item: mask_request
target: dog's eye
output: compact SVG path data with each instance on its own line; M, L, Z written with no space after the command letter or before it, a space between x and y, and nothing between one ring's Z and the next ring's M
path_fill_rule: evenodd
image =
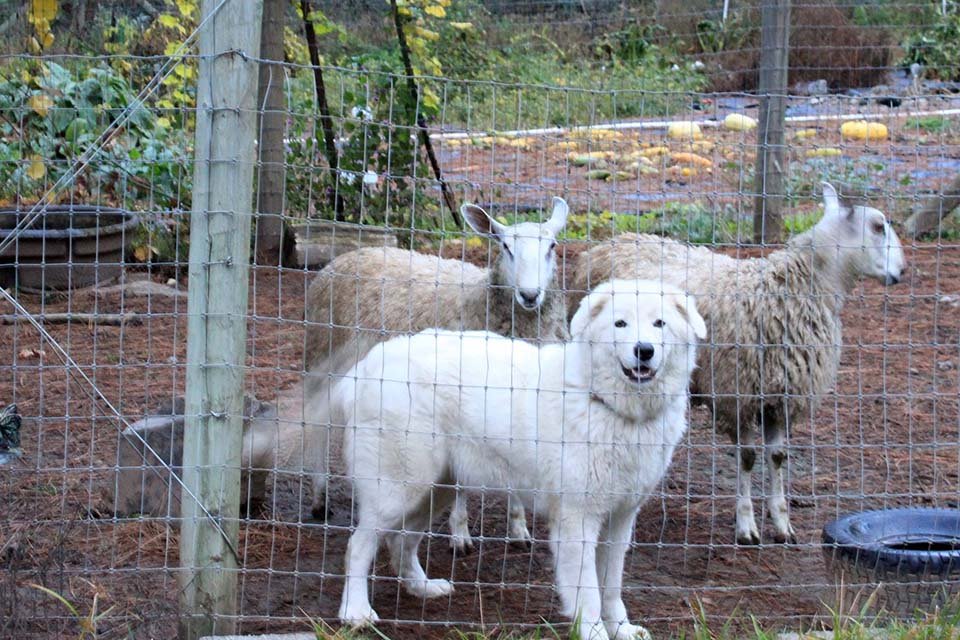
M658 320L654 321L653 326L657 328L661 328L665 326L664 320L660 319L656 319Z
M623 328L627 326L627 325L626 321L622 320L617 320L615 323L615 327L618 328Z

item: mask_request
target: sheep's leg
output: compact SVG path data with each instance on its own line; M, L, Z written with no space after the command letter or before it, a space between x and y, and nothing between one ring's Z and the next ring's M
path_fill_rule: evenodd
M756 452L754 448L754 436L751 428L741 429L740 435L737 440L739 459L738 488L736 515L736 540L738 544L760 544L760 535L755 518L751 495L752 485L752 472L756 459Z
M449 519L449 524L451 532L450 545L451 551L459 555L466 555L472 553L474 549L473 541L469 530L468 523L467 502L465 492L461 489L457 489L452 510Z
M508 494L508 511L509 515L508 534L511 544L518 546L528 550L532 547L532 537L527 527L526 515L524 507L520 499L512 494Z
M784 426L775 418L765 411L764 426L765 452L766 469L769 482L768 510L774 527L774 538L777 543L797 543L796 534L790 522L787 502L785 498L784 483L784 472L783 467L788 457Z
M551 546L555 561L555 576L556 586L564 615L579 623L579 637L585 640L608 640L609 636L601 618L602 609L597 570L597 543L601 524L580 511L564 514L551 523Z
M607 632L613 640L650 640L650 634L644 627L630 623L622 597L622 581L625 556L630 544L637 512L635 508L616 510L611 516L607 526L606 535L597 550L598 577L601 591L602 616Z

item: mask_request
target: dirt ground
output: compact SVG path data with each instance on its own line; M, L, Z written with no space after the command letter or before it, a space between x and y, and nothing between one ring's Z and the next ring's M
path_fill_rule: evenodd
M692 609L700 606L715 623L736 611L779 626L811 622L822 600L833 601L818 544L823 523L845 510L894 505L958 505L960 460L960 246L925 242L906 247L910 270L904 283L888 289L870 281L857 288L846 307L842 364L837 385L811 423L793 425L789 485L798 545L733 546L735 467L730 444L714 434L708 414L696 409L689 437L679 449L660 496L643 508L626 568L626 602L633 616L663 638L692 625ZM0 470L0 637L76 637L77 625L63 605L29 585L38 582L62 594L86 614L94 604L105 616L98 625L103 637L171 638L177 625L178 530L165 519L114 518L104 507L102 489L116 460L119 425L105 405L92 402L86 385L71 381L53 351L24 323L0 326L0 400L16 402L25 418L22 463ZM505 516L500 498L474 499L470 512L479 552L454 559L447 548L445 517L437 519L425 553L429 574L453 579L457 591L445 600L423 602L400 592L383 558L377 559L374 604L391 638L439 637L449 632L449 623L492 630L507 625L561 622L551 584L551 563L541 524L535 521L532 552L504 544ZM332 482L326 521L309 519L309 501L295 477L273 480L267 507L241 524L240 627L243 632L308 629L307 617L334 623L340 593L343 553L350 523L350 490L340 478ZM146 314L144 324L123 326L51 325L51 332L122 414L133 421L184 390L186 298L136 297L80 291L65 299L20 298L31 312L136 312ZM303 293L312 273L259 269L251 280L248 392L267 402L298 382L303 349ZM582 246L570 245L568 259Z

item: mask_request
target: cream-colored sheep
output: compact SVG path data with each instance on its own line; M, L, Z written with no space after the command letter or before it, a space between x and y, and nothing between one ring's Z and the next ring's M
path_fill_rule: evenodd
M368 248L341 255L324 268L311 283L306 295L306 340L305 369L309 372L304 394L314 402L328 394L330 383L350 369L376 344L397 335L415 333L428 328L459 330L488 330L502 335L535 341L559 341L568 338L565 299L556 279L556 236L565 224L569 208L563 199L554 197L552 215L547 222L502 225L476 205L463 205L461 213L475 231L495 239L498 252L490 269L479 268L465 262L394 248ZM321 513L329 458L327 429L313 429L312 453L321 452L314 466L314 515ZM451 517L451 546L463 552L472 547L463 497L458 495ZM510 502L510 536L515 539L530 540L521 504ZM316 421L328 424L321 416Z
M760 543L750 493L758 432L762 432L770 490L768 502L776 542L795 541L784 494L782 466L787 457L785 441L789 426L809 418L823 395L835 384L842 330L840 314L845 298L861 277L875 277L891 285L901 279L905 259L899 238L879 210L840 201L833 187L823 183L825 214L814 228L793 238L786 247L763 258L739 259L652 235L625 234L579 255L571 293L571 308L575 308L583 292L610 278L661 278L695 295L702 315L706 318L709 335L700 352L699 365L692 382L694 397L711 406L717 426L739 445L740 467L735 535L739 543Z

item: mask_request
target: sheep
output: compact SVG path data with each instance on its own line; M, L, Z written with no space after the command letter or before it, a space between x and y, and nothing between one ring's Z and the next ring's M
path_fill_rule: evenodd
M306 294L306 398L327 397L331 378L343 375L375 345L398 334L415 333L428 328L460 330L486 330L506 336L535 341L564 341L569 337L564 296L556 281L556 236L564 228L569 209L563 198L554 197L552 215L545 223L500 224L477 205L462 205L461 212L473 230L496 240L500 251L490 269L482 269L459 260L451 260L400 249L388 248L367 248L341 255L324 268L312 282ZM315 427L308 455L318 461L313 471L314 498L313 514L321 514L327 467L327 429ZM452 549L464 553L473 549L467 523L465 497L458 491L450 519ZM530 539L522 504L510 500L509 538L526 544ZM329 421L313 413L313 421L329 425Z
M823 182L824 215L812 229L791 239L785 247L762 258L738 259L652 235L625 234L578 256L569 303L575 307L583 292L610 278L659 277L695 295L710 330L691 384L695 400L709 403L718 429L728 434L738 447L740 468L736 514L736 541L741 544L758 544L760 540L750 494L757 432L762 430L769 487L768 506L777 543L796 541L784 494L782 467L787 459L786 439L788 426L811 416L821 398L835 383L839 362L842 328L840 315L845 299L861 277L874 277L890 285L902 279L905 261L899 238L880 210L840 200L833 186Z

